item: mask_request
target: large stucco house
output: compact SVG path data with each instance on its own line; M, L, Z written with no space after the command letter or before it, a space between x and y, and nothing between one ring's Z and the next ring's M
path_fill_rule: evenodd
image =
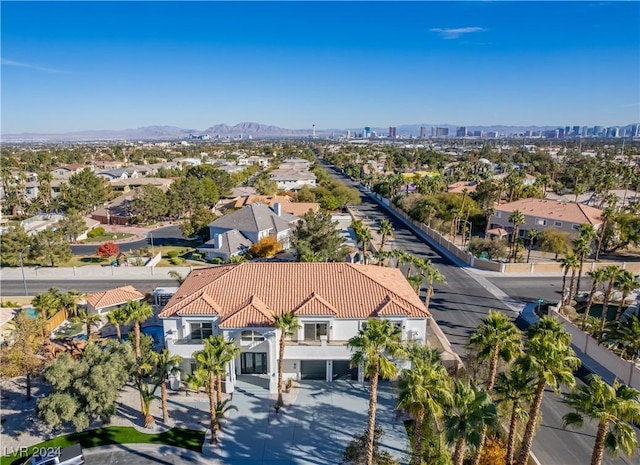
M552 228L566 232L573 236L577 236L579 226L583 224L592 224L597 230L602 223L602 210L579 203L569 202L561 202L552 200L528 198L504 204L495 207L495 213L490 218L490 228L502 228L511 233L514 225L508 221L514 211L519 210L524 216L526 222L519 227L519 236L524 237L529 229L536 229L540 231L548 228Z
M358 265L347 263L247 263L193 270L159 314L163 323L166 346L172 354L183 357L182 374L189 374L195 367L192 358L194 352L203 349L203 338L220 334L234 342L243 351L228 367L225 379L225 392L232 392L238 376L255 376L268 380L271 392L277 391L277 366L280 333L273 327L276 314L289 311L296 316L301 327L295 336L286 342L284 358L284 379L319 379L329 381L344 377L363 380L362 369L350 367L351 351L346 342L358 333L368 317L390 319L402 332L403 341L425 341L430 315L415 292L398 269L368 265Z

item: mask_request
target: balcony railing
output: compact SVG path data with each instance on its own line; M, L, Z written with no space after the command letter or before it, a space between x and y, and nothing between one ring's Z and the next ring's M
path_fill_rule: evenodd
M348 341L346 340L332 340L328 341L312 340L287 340L286 345L297 346L320 346L324 344L328 346L343 346L347 345Z

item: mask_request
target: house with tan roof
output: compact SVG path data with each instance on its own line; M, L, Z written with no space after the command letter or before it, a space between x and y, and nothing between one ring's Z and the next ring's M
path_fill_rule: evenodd
M513 224L509 222L509 218L513 212L517 210L523 213L526 222L519 227L519 233L523 238L529 229L536 229L541 231L550 227L577 236L579 226L583 224L592 224L597 230L602 223L602 210L579 203L569 202L560 202L551 200L528 198L496 206L496 213L490 217L490 228L503 228L510 232L513 230Z
M240 197L234 202L234 208L239 208L259 202L269 205L270 208L274 209L276 203L279 203L283 212L291 214L295 216L301 217L309 211L316 213L320 210L320 204L316 202L294 202L290 196L286 195L281 196L277 195L272 196L262 195L249 195Z
M90 294L86 297L87 303L87 309L89 313L96 313L101 314L109 311L116 307L123 305L130 301L141 301L145 296L130 285L126 286Z
M277 366L280 333L274 327L275 316L282 312L292 312L297 318L301 328L286 343L284 357L284 378L333 380L344 377L363 380L362 368L351 369L349 365L352 354L346 342L356 335L370 317L388 319L402 331L402 339L425 342L430 315L399 269L346 263L245 263L195 270L191 273L158 315L163 322L166 345L171 354L183 356L182 373L190 373L193 369L193 352L203 349L203 340L209 336L222 334L226 339L235 343L242 351L228 366L225 378L225 391L231 393L238 376L255 376L268 379L271 392L277 391Z

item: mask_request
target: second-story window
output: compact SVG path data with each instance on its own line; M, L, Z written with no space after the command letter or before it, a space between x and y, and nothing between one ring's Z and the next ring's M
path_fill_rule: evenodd
M258 332L254 331L243 331L241 334L241 340L244 342L256 342L263 341L265 340L264 335Z
M327 336L327 323L304 323L304 341L319 341L321 336Z
M190 326L191 330L190 335L190 340L203 340L207 338L213 334L213 324L210 322L203 322L201 323L191 323Z

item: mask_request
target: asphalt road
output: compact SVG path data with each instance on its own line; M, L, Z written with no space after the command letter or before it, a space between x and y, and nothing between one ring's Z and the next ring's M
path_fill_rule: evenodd
M502 300L497 298L488 289L486 283L496 286L519 305L542 298L550 302L559 300L562 281L562 277L507 277L499 275L492 277L482 274L479 282L473 275L440 255L417 237L399 220L389 214L366 194L362 194L362 204L354 207L360 214L377 226L383 218L389 218L394 228L394 246L418 256L431 259L448 281L446 285L436 285L430 308L432 315L459 355L464 358L467 351L465 344L469 336L491 309L502 310L514 318L518 315ZM590 463L597 426L585 420L585 427L579 430L566 430L562 428L562 416L570 411L558 395L548 390L544 396L540 423L533 444L533 452L542 465L584 465ZM605 454L603 465L638 465L637 456L631 459L624 457L615 459ZM333 175L349 186L358 188L358 184L334 171Z
M152 231L153 243L154 246L169 245L178 245L186 240L182 235L179 224L163 227ZM118 242L120 249L125 251L130 249L134 250L146 247L151 245L151 236L147 235L146 239L128 242ZM72 244L71 248L74 255L88 255L95 254L96 247L100 244Z

